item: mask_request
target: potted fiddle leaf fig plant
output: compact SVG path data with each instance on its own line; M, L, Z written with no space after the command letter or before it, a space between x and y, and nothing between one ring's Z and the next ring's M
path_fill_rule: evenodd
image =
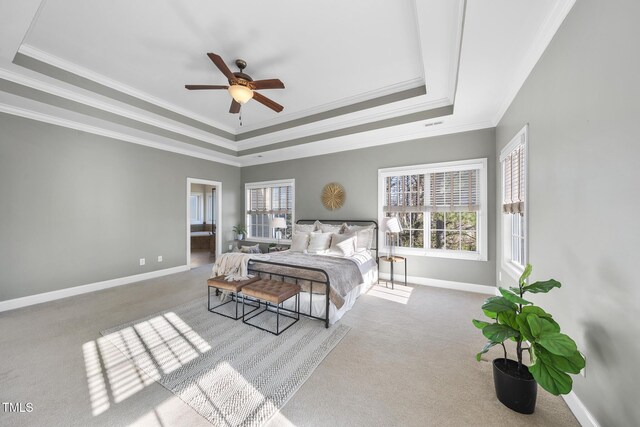
M496 345L503 346L504 357L493 360L493 374L497 397L504 405L517 412L529 414L534 412L537 393L537 384L554 395L567 394L572 390L572 377L568 374L578 374L585 366L585 360L570 337L562 333L560 327L551 315L525 298L526 293L546 293L555 288L561 287L561 283L553 279L527 284L527 280L532 271L532 265L527 265L519 279L518 287L499 288L501 296L489 297L481 308L490 321L472 320L473 324L480 329L488 341L476 357L479 362L483 354ZM506 339L515 342L517 360L507 359ZM528 352L530 364L526 366L523 362L523 353Z

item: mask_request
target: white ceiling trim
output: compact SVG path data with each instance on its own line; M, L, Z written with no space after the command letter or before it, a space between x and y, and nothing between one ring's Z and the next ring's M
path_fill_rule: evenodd
M400 101L393 104L389 104L371 109L365 114L361 113L354 113L337 117L333 119L314 123L264 135L249 139L237 142L238 149L239 151L261 147L276 143L341 129L358 125L375 122L400 116L434 109L451 105L450 100L446 98L421 103L416 105L412 103L407 106L408 101ZM396 108L389 107L395 104ZM374 115L370 111L375 111Z
M232 150L237 150L237 144L213 136L209 133L203 131L199 132L184 125L174 124L175 122L165 118L160 120L147 116L101 101L96 98L83 95L54 85L50 83L35 79L6 69L0 68L0 77L10 81L55 95L124 117L131 119L186 136L208 143Z
M365 92L351 97L347 97L328 103L294 113L285 115L277 116L272 119L247 126L243 126L242 132L238 133L239 134L279 124L322 113L361 102L367 101L406 90L415 88L424 85L424 78L420 77L391 85L371 91Z
M22 44L18 50L19 53L90 80L120 92L153 104L157 106L174 112L208 125L213 126L230 133L235 133L235 130L223 124L158 98L139 90L74 63L56 56L27 44Z
M212 155L204 153L200 153L194 150L176 147L143 138L137 137L114 131L42 113L2 103L0 103L0 112L22 117L34 120L98 135L157 149L225 164L238 167L242 164L231 156L217 155Z
M493 120L494 126L497 126L535 66L550 43L560 26L575 4L576 0L560 0L549 15L548 20L542 25L538 34L534 37L534 41L523 60L513 75L514 76L507 90L506 95Z
M416 132L415 128L416 124L412 124L377 130L299 145L260 153L256 153L239 157L242 167L277 162L353 150L430 137L490 128L494 127L492 123L488 121L457 125L431 127L425 128L423 124L418 125L422 128ZM403 134L403 127L406 129Z

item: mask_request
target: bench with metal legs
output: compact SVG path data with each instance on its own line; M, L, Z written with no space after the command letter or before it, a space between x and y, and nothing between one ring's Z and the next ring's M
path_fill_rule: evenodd
M239 299L241 299L244 307L245 301L245 297L241 290L248 285L260 280L256 277L241 281L229 281L225 280L225 276L218 276L214 278L208 279L208 311L226 317L236 320L240 319L243 316L239 314ZM215 295L217 295L219 290L221 290L229 292L231 296L230 300L212 307L211 304L211 288L217 289ZM229 315L216 310L225 305L235 302L235 316ZM255 300L249 299L247 305L255 308L247 313L251 313L259 308L261 304L255 305Z
M243 287L243 296L251 297L258 302L258 308L264 302L266 308L250 316L246 316L257 310L257 308L249 312L245 312L245 304L243 299L242 309L243 313L242 318L243 322L257 328L271 333L275 335L279 335L300 320L300 300L299 296L301 288L298 284L287 283L274 280L261 280ZM276 325L275 332L266 328L264 328L254 323L248 321L266 312L276 313ZM283 308L282 306L283 302L295 296L295 311ZM293 321L280 331L280 316L293 319Z

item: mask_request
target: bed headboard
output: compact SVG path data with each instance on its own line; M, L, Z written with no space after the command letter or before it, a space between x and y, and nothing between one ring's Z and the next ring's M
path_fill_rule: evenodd
M336 219L332 220L314 219L301 219L296 221L296 224L312 224L318 221L322 223L329 224L333 224L340 225L345 223L348 225L362 225L360 226L373 225L374 227L374 245L371 249L375 254L376 263L379 263L378 244L378 225L377 221L373 220L342 220Z

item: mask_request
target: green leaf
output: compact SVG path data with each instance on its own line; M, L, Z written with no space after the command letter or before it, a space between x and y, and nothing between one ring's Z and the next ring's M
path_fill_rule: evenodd
M472 322L475 327L479 329L483 329L486 326L490 324L490 323L473 319Z
M510 290L515 293L518 294L520 293L520 288L516 287L509 287Z
M549 292L552 288L561 288L561 283L553 279L545 281L541 282L539 281L525 287L522 289L526 292L537 293L545 293Z
M527 341L533 343L535 340L528 323L527 320L528 313L521 313L516 316L516 321L518 325L518 329Z
M519 283L521 287L524 286L526 280L530 275L532 271L532 266L529 264L527 264L524 270L519 279Z
M516 311L517 306L503 297L494 296L496 297L491 297L486 300L482 307L483 310L487 310L495 313L499 313L505 311Z
M545 348L538 344L533 344L534 351L537 357L544 359L544 363L552 366L561 371L573 374L578 374L585 366L585 360L578 350L572 355L568 357L556 355L546 350Z
M506 325L496 323L486 326L482 331L483 335L491 341L493 342L500 343L508 338L513 337L518 337L520 332Z
M526 319L529 326L529 328L533 337L537 339L540 336L542 329L540 318L535 314L532 314L532 313L527 315Z
M511 327L516 330L519 329L518 325L516 321L516 313L513 311L505 311L498 314L498 321L499 323L504 324Z
M529 366L529 370L538 384L543 388L554 395L567 394L572 390L572 380L570 376L552 365L545 363L544 357L538 357L533 365Z
M490 341L488 342L487 342L479 353L477 353L476 358L477 361L480 361L481 359L482 354L484 354L488 352L488 350L500 343Z
M522 308L522 313L531 313L535 314L540 317L550 318L552 315L546 312L541 308L536 306L530 305L532 306L527 306Z
M497 313L489 311L490 310L483 310L484 314L489 318L492 319L496 319L497 317Z
M499 290L503 297L509 301L518 304L528 305L532 304L532 303L521 298L519 296L508 290L503 288L499 288Z
M568 357L572 356L577 351L577 347L575 343L571 338L564 334L556 332L552 332L550 333L546 333L539 337L536 341L547 350L552 353L558 355Z

